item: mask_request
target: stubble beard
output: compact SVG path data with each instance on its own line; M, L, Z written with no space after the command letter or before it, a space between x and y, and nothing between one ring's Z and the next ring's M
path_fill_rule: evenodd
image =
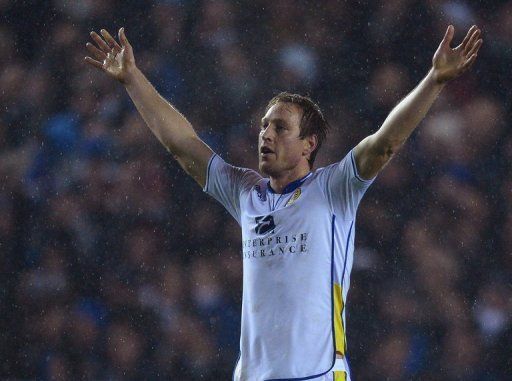
M272 164L268 162L269 161L265 162L260 159L259 164L259 169L260 173L266 176L271 177L275 177L279 172L275 170L274 166L270 165Z
M259 170L261 174L267 176L271 176L271 174L269 172L268 163L262 162L260 158L259 165ZM270 172L272 172L271 170Z

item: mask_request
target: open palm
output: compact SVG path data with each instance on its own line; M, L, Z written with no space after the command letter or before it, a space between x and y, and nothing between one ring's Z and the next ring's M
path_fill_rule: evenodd
M85 57L85 61L94 66L102 70L112 77L124 83L128 74L129 70L135 67L135 61L132 48L127 39L124 32L124 28L120 28L118 35L120 44L111 36L109 32L103 29L100 32L103 37L94 32L89 33L97 46L90 43L85 44L88 50L94 58L89 57Z
M433 63L434 77L438 83L444 83L459 76L471 67L475 61L479 50L484 40L479 39L481 31L475 25L470 28L461 44L454 48L449 47L454 35L454 28L451 24L447 30L443 39L434 55L432 62Z

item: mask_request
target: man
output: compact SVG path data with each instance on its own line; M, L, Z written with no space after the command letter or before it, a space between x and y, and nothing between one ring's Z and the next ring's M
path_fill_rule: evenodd
M262 119L259 141L259 170L266 178L252 170L234 167L226 163L198 138L191 125L176 109L160 96L136 66L132 49L122 27L119 32L119 43L104 29L100 35L90 32L96 45L87 42L87 47L93 57L85 57L86 61L122 83L148 126L184 169L208 193L221 202L242 227L244 274L240 356L233 375L236 380L350 380L350 370L346 359L345 308L354 248L355 215L360 200L375 177L402 145L425 115L446 83L471 67L481 46L480 31L476 26L471 27L460 45L452 49L450 45L455 29L450 25L433 58L433 65L424 79L394 108L378 131L364 139L339 162L312 172L314 159L326 135L327 124L319 108L309 98L283 92L271 100Z

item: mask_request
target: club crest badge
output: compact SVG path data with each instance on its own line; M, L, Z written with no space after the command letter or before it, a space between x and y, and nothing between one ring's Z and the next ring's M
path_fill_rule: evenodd
M288 206L294 203L301 195L301 188L297 188L291 197L286 204L286 206Z

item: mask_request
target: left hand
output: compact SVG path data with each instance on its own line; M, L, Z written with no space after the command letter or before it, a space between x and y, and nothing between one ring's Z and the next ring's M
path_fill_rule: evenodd
M449 25L444 37L435 53L432 61L433 65L433 76L437 83L444 83L459 76L470 68L476 60L479 49L484 41L480 38L481 31L477 26L473 25L469 30L466 36L460 45L452 49L450 45L454 35L454 27Z

